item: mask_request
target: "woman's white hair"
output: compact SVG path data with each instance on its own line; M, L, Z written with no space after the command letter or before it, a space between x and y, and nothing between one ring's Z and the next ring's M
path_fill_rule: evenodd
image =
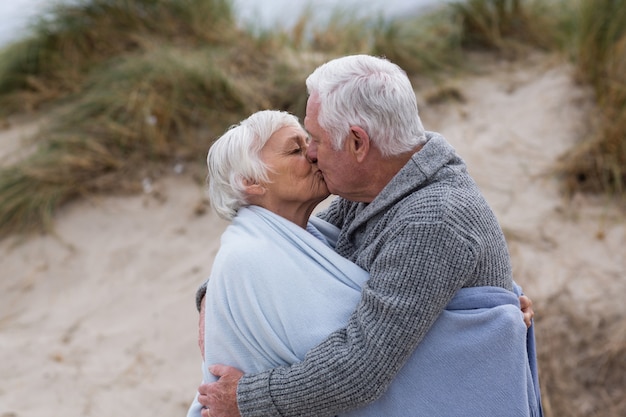
M228 220L232 219L241 207L249 205L245 191L244 179L253 183L268 182L267 167L261 159L261 150L272 135L283 127L301 127L297 117L287 112L272 110L264 110L255 113L239 123L230 127L227 131L212 144L207 155L208 177L208 194L212 206L219 216Z
M405 72L398 66L383 58L365 55L354 55L334 59L318 67L306 80L307 89L310 96L316 95L320 105L318 121L321 128L328 132L335 148L340 149L349 132L349 127L355 125L364 129L383 156L391 156L411 151L426 141L424 129L418 114L417 101L413 88Z

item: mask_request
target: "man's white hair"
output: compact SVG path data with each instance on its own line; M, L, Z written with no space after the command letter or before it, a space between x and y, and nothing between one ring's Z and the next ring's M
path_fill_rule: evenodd
M424 129L418 114L417 101L413 88L405 72L398 66L385 59L367 55L354 55L334 59L320 66L306 79L308 94L320 102L318 122L321 128L329 133L335 149L340 149L349 132L349 127L355 125L364 129L370 137L372 142L384 156L398 155L412 150L426 141Z

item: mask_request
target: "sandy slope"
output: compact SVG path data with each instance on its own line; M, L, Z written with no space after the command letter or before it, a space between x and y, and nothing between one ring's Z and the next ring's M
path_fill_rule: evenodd
M197 314L193 304L194 290L209 272L224 224L209 211L201 215L204 190L184 176L173 176L157 183L151 193L133 197L99 197L69 205L58 216L56 236L37 237L18 242L13 238L0 242L0 394L0 417L141 415L168 416L183 415L199 381L199 353L196 343ZM542 302L568 285L584 308L626 315L621 296L600 302L608 294L625 294L626 284L626 228L624 214L606 202L594 202L584 196L564 201L553 178L543 175L557 159L583 132L588 96L572 82L569 67L542 56L520 64L489 64L489 73L451 81L465 100L426 106L426 92L420 92L423 119L428 129L443 132L463 156L502 223L508 237L517 280L534 299L537 314L541 314ZM14 145L32 127L19 126L0 132L0 161L19 147Z
M2 293L0 307L0 346L5 357L0 363L0 416L39 416L45 414L60 416L106 416L137 415L150 409L157 416L183 415L199 381L199 351L196 346L197 316L193 302L195 289L208 273L224 223L211 216L197 216L194 210L204 197L198 186L181 178L174 178L161 184L168 197L165 201L151 196L127 198L103 198L75 204L62 212L58 219L57 235L28 240L15 248L3 241L0 264Z

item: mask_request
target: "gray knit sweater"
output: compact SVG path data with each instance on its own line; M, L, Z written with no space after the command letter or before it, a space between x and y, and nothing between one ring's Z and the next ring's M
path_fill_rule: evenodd
M368 403L379 397L459 288L477 286L498 286L512 290L511 266L504 235L492 211L467 171L464 163L441 135L429 131L427 144L419 151L370 204L356 203L338 198L319 216L341 228L336 251L370 272L370 278L362 292L362 298L346 327L335 332L319 345L311 350L302 363L245 376L239 382L237 397L242 416L330 416Z

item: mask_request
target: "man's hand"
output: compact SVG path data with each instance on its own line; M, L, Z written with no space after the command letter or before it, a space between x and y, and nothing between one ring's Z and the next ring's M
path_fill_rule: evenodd
M198 390L199 393L198 400L204 407L201 413L202 417L240 417L237 401L236 394L238 382L244 373L235 368L224 365L214 365L208 368L211 373L219 378L217 382L201 385Z
M520 307L522 311L525 324L526 324L527 328L530 328L534 316L534 312L532 308L532 300L526 296L523 295L519 297L520 303Z

